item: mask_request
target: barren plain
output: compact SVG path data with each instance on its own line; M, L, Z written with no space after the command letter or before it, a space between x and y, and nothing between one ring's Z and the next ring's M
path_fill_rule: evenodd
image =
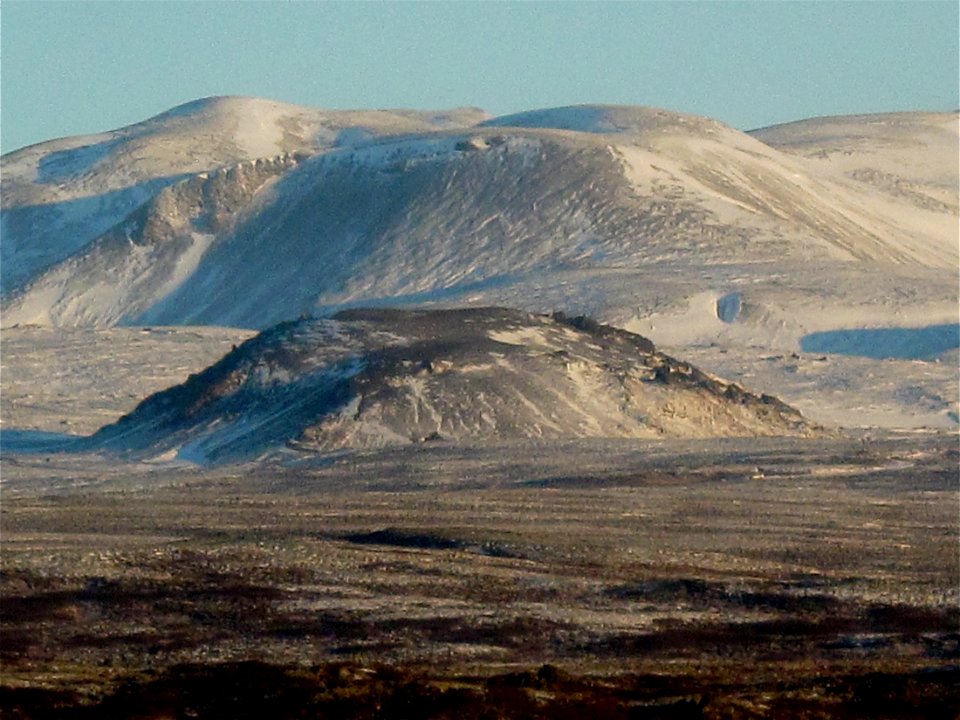
M4 418L37 434L4 431L2 461L2 702L4 717L687 717L954 717L960 709L956 435L932 432L859 434L825 439L522 442L480 446L428 443L390 450L279 458L275 462L205 468L181 462L130 462L118 457L57 453L58 430L96 425L85 414L130 411L138 391L163 386L210 361L176 331L126 332L126 351L97 364L100 382L85 389L64 367L85 362L83 352L59 355L4 352ZM136 351L154 356L149 380L127 370ZM227 331L215 331L209 353L232 341ZM57 387L76 401L60 406Z

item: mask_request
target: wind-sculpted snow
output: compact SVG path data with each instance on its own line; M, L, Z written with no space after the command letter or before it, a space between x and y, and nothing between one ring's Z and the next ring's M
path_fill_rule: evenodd
M957 247L960 210L957 158L960 153L960 118L957 113L925 113L917 112L819 118L754 130L749 134L785 154L795 157L812 173L834 184L856 189L872 212L885 222L909 228L926 242L941 238L945 247Z
M871 179L867 173L871 168L879 174L873 179L880 180L885 174L895 174L908 181L939 188L955 211L959 202L956 191L957 175L956 159L960 118L957 113L928 113L916 112L818 118L789 123L750 131L749 135L781 151L802 157L822 166L835 165L843 172L854 173L863 171L862 179L870 183Z
M595 437L648 438L818 434L795 410L772 397L756 395L660 353L642 337L580 317L538 316L497 308L433 311L349 310L328 319L308 319L282 324L253 338L186 383L153 395L116 423L102 429L89 442L95 447L204 462L220 462L268 455L286 447L302 451L328 451L424 442L509 441L524 438L576 438Z

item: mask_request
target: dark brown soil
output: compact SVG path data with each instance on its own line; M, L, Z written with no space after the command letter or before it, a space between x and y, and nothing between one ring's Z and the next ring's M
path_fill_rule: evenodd
M957 556L957 455L952 438L913 443L776 445L641 456L585 447L545 468L538 452L557 454L556 448L462 452L442 448L360 456L312 467L177 473L128 465L131 476L94 491L64 491L67 479L99 472L81 459L20 458L2 467L22 479L1 506L3 563L0 579L0 713L5 718L742 718L954 718L960 713L960 560ZM51 477L48 494L25 492L44 473Z

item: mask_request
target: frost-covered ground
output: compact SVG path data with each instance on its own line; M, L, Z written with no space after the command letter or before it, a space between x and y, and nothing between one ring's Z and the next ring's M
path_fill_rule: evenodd
M933 360L883 359L811 352L771 352L761 348L686 347L666 348L666 352L682 353L689 361L720 376L740 383L757 391L775 394L801 411L805 417L828 426L849 428L928 429L956 432L958 427L958 365L956 352L944 354Z
M148 395L181 382L219 359L222 355L252 335L251 331L211 328L114 328L95 331L13 327L2 332L2 391L0 395L0 424L6 449L28 440L33 446L42 436L18 435L16 431L35 431L86 436L130 411ZM706 370L758 392L769 393L800 409L808 419L831 427L928 429L955 430L957 421L957 353L943 355L939 361L885 360L808 353L770 352L762 348L741 349L687 346L662 348Z
M5 328L0 346L0 370L2 378L0 397L0 422L4 431L18 429L86 436L131 410L147 395L185 380L189 374L200 371L251 335L250 331L215 328L153 328L85 330L39 328Z
M590 440L449 446L417 445L280 466L250 465L201 470L50 453L0 457L3 485L0 592L3 598L1 702L29 717L80 704L88 717L219 716L302 717L324 707L334 717L427 717L460 702L446 717L478 717L478 708L494 706L499 717L561 717L571 706L598 719L626 716L727 718L745 716L790 718L952 716L960 706L957 688L958 560L956 550L956 444L951 437L878 439ZM586 674L604 698L593 705L568 674Z

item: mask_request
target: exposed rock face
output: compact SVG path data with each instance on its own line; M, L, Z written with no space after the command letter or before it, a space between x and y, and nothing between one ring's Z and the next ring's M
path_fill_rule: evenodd
M279 325L253 338L189 381L146 399L134 412L98 432L90 441L98 447L163 454L207 462L256 457L284 447L320 451L433 441L506 441L525 438L628 437L642 438L817 434L796 410L767 395L755 395L656 351L647 339L582 318L539 316L497 308L432 311L350 310L324 320L305 319Z

